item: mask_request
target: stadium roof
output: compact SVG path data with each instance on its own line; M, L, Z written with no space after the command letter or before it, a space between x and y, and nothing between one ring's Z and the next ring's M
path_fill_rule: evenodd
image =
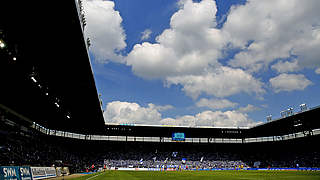
M309 109L309 110L296 113L290 116L285 117L273 120L274 121L269 122L250 128L250 132L247 137L258 137L275 136L279 136L288 134L292 134L298 132L306 132L311 130L320 128L320 122L317 117L319 116L320 112L320 106Z
M301 132L305 132L307 133L311 130L320 128L320 122L315 117L320 114L320 107L316 107L309 110L297 113L290 116L281 118L252 127L210 127L190 127L168 126L157 126L135 125L106 125L106 134L112 136L130 136L153 137L171 137L173 132L183 132L187 138L233 138L237 139L248 138L262 137L275 136L279 136L291 134Z
M95 84L86 46L86 41L84 38L76 6L76 1L65 1L57 2L49 1L45 3L41 3L36 1L8 1L1 4L0 19L0 38L3 44L0 50L0 75L1 83L0 104L48 128L53 129L84 133L99 133L103 130L104 122L98 98Z

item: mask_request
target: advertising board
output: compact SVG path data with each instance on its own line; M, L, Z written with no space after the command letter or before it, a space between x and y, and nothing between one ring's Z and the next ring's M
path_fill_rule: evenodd
M31 172L30 167L24 166L0 166L0 179L3 180L32 180Z
M36 179L41 179L53 177L56 177L56 171L54 167L31 167L31 171L33 179L38 180Z

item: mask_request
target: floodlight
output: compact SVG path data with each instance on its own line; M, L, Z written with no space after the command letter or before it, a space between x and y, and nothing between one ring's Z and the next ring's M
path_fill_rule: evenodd
M272 115L268 115L267 118L267 122L273 121L272 120Z
M0 40L0 48L2 49L6 46L3 40L1 38Z
M297 123L299 124L294 124L294 127L302 126L302 123Z
M281 116L282 117L286 117L286 111L282 111L280 112Z
M32 75L31 78L35 84L36 82L37 84L37 81Z
M301 104L300 107L301 111L306 111L307 109L307 105L305 104Z
M13 57L13 61L16 61L18 59L15 57Z

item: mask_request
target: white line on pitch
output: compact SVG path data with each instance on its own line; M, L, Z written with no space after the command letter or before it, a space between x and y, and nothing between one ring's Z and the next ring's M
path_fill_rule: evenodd
M98 174L94 176L90 177L85 180L87 180L91 179L103 174L104 173L99 173L101 174Z

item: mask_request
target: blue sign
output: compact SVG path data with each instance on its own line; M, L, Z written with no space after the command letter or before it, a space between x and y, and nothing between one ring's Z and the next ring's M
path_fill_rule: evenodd
M32 180L32 176L30 167L22 166L19 167L20 175L21 180Z
M172 140L175 141L185 141L185 134L183 133L173 133L172 136Z
M27 166L22 167L16 166L0 166L0 179L7 180L32 180L32 176L31 174L30 167L25 167Z

